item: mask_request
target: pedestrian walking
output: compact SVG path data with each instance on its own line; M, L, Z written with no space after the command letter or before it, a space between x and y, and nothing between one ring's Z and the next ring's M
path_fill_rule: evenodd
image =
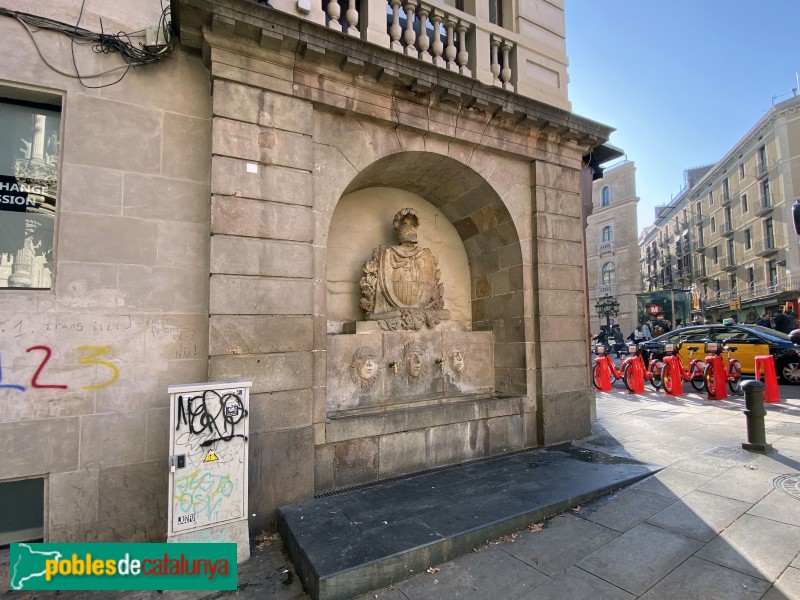
M797 328L797 320L795 316L787 306L783 310L783 311L775 317L775 324L774 328L779 331L788 335L795 329Z
M772 325L768 313L764 312L761 317L756 323L756 325L761 326L767 328L772 328Z

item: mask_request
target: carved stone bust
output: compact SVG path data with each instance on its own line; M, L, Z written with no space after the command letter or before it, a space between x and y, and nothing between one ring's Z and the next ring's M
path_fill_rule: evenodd
M368 346L362 346L354 353L349 366L349 371L352 381L363 391L367 392L373 389L380 376L379 363L377 356L377 352L372 348Z
M392 225L400 244L389 246L380 246L372 250L372 259L366 262L363 269L365 274L360 283L362 293L361 306L366 311L366 320L377 320L382 330L418 330L425 326L432 327L440 321L450 319L449 311L444 310L443 285L440 280L441 275L436 258L428 248L417 247L417 230L419 226L419 217L413 208L404 208L395 215Z

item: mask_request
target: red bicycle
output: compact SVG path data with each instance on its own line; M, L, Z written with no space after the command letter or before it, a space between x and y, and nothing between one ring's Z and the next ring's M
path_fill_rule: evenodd
M692 359L693 354L699 349L699 346L687 346L689 353L688 358L689 366L688 370L684 369L681 361L677 360L680 368L680 375L683 381L689 381L694 389L699 392L703 390L706 384L705 375L705 364L703 360L699 359ZM664 389L668 391L672 389L672 384L670 372L669 363L665 362L661 372ZM677 357L680 349L682 345L669 343L665 345L665 353Z
M655 390L659 390L662 385L662 372L664 364L662 361L652 358L648 361L648 365L645 366L644 361L641 355L641 350L639 346L634 344L627 345L628 355L620 366L623 373L623 381L629 391L633 392L634 390L632 383L632 364L638 361L644 374L644 378L653 386Z
M726 377L727 384L732 394L737 395L741 393L741 366L738 360L731 358L731 353L736 351L737 347L728 345L728 340L724 340L721 345L716 342L706 342L706 351L721 357L723 351L727 351L726 362L727 360ZM713 365L709 364L705 367L704 376L704 381L708 394L712 396L715 395L715 385L713 369Z
M607 363L610 372L614 379L613 378L612 384L623 377L623 373L622 368L618 369L614 363L610 353L607 353L605 345L597 345L595 348L595 353L602 362L596 362L593 368L593 375L592 380L595 387L599 390L601 389L600 383L600 371L603 367L603 362Z

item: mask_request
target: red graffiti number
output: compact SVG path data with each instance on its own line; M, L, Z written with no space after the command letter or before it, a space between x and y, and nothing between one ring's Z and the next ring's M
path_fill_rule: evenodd
M59 384L41 384L38 382L38 378L51 357L52 352L50 348L46 346L34 346L27 349L26 352L30 352L36 350L43 350L45 354L44 358L34 374L31 381L31 385L33 388L62 389L67 389L67 385Z

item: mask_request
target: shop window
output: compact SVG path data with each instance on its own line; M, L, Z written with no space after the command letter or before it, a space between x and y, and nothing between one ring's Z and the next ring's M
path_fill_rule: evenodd
M32 541L42 539L44 534L44 479L40 478L0 482L0 506L8 508L13 506L13 510L0 510L0 546L16 542Z
M52 283L54 228L60 152L60 105L32 102L3 94L13 94L0 87L0 288L20 288L49 289Z

